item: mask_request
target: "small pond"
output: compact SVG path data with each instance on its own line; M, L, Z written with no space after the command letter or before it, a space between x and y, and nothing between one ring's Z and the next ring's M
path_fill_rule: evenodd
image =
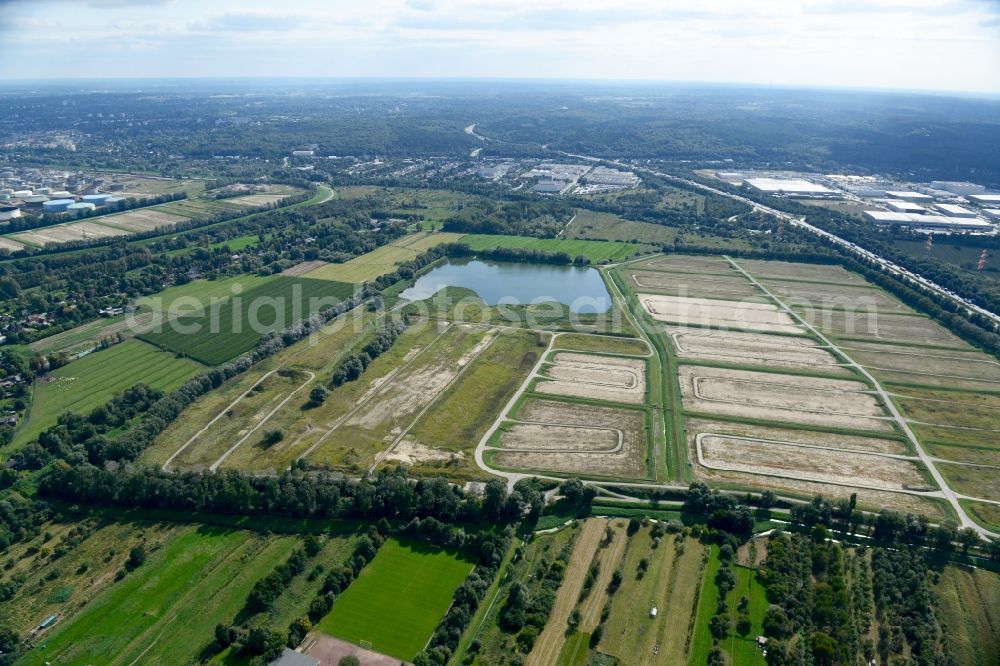
M401 297L411 300L425 300L445 287L463 287L476 292L488 305L537 303L545 301L555 301L567 305L573 313L604 313L611 307L611 297L597 269L588 267L498 261L462 258L449 260L417 279L415 284L401 293Z

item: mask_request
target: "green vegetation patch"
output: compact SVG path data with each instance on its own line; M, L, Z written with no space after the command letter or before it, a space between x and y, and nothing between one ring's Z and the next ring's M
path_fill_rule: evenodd
M305 274L311 279L330 280L356 284L372 280L393 271L401 264L414 258L432 248L443 243L455 242L462 238L462 234L435 232L419 232L405 236L365 254L354 258L342 264L328 264L315 269Z
M373 650L410 662L424 648L437 625L449 608L454 591L472 571L473 563L469 558L416 542L391 539L384 544L374 558L351 585L336 601L331 612L318 623L318 628L327 634L355 643L370 641Z
M141 338L164 349L189 356L210 365L224 363L252 349L266 333L282 330L305 318L352 296L354 292L354 285L334 281L282 276L253 288L208 310L181 317L164 325L161 331L142 334Z
M462 237L461 242L477 252L499 248L510 248L535 250L547 252L564 252L573 257L583 255L593 263L627 260L641 249L630 243L606 241L572 240L563 238L547 239L519 236L483 234L470 234Z
M139 383L166 391L174 390L203 368L197 363L157 349L138 340L128 340L122 343L88 355L50 373L36 382L32 403L27 421L15 436L11 446L19 446L34 440L41 432L55 424L59 416L65 412L86 413L105 403L116 394Z

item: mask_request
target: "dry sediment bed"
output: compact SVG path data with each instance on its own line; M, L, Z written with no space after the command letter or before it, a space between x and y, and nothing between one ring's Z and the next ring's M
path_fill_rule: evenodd
M834 374L850 374L850 370L846 367L828 350L809 338L803 337L743 332L690 329L668 327L668 332L677 355L684 359L796 369L804 369Z
M814 282L828 284L863 285L869 284L863 277L836 265L808 264L776 261L741 259L738 263L744 269L758 279L781 279L793 281Z
M888 314L871 311L850 312L838 310L806 309L796 308L800 315L811 325L830 335L842 338L858 338L862 339L968 349L968 345L943 327L926 317L915 315Z
M881 404L865 383L847 380L696 366L680 366L679 374L682 399L685 409L740 418L748 418L881 432L893 432L892 422L888 420Z
M763 300L767 297L752 284L740 276L704 276L695 274L641 271L627 273L633 285L640 290L661 293L675 294L679 296L689 296L713 298L724 300Z
M564 352L559 352L552 357L553 363L544 370L544 378L538 381L534 390L539 393L635 404L644 403L646 390L646 364L644 360L631 358Z
M512 422L501 432L494 448L488 451L488 460L496 467L519 470L622 478L643 479L647 477L647 438L645 412L641 410L588 405L536 398L527 398L514 417L522 423L563 426L563 430L554 432L546 428L526 429ZM590 430L586 441L597 446L590 450L552 450L551 436L566 436L565 426L580 426ZM608 450L609 432L614 432L621 440L620 445ZM537 435L537 441L531 442L530 435Z
M906 459L880 454L822 448L792 440L761 439L714 433L710 431L697 434L694 439L700 465L713 469L734 471L866 488L888 490L935 490L922 476L918 467L919 463L913 458Z
M738 302L700 298L670 296L653 294L639 293L637 298L649 315L659 321L703 327L732 328L752 331L800 334L805 333L786 312L782 311L775 304L752 302Z
M762 285L791 306L799 305L805 307L834 309L839 308L851 310L900 312L913 313L912 310L885 292L879 289L831 284L822 284L762 281Z
M672 255L654 257L650 259L632 264L636 268L647 268L653 270L660 270L715 275L740 275L723 257Z

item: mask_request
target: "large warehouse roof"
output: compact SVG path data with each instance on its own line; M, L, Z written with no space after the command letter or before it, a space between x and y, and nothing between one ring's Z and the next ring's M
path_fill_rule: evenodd
M834 195L836 191L821 185L800 179L751 178L744 182L750 186L762 192L773 194Z
M963 231L988 231L994 228L992 224L978 219L956 218L927 214L921 215L898 212L872 210L863 212L867 218L881 224L900 224L906 226L925 228L947 229Z

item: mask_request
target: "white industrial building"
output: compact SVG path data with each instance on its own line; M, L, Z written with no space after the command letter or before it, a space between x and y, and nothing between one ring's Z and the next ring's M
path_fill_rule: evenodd
M887 211L873 211L863 212L867 218L881 225L896 224L921 229L931 229L941 231L971 231L988 232L994 229L993 225L985 221L977 219L959 218L928 214L915 214Z
M935 207L948 217L961 218L974 218L978 215L973 211L968 209L954 204L935 204Z
M932 181L929 186L934 189L949 192L953 194L960 195L981 194L985 193L985 186L967 182L947 181Z
M1000 209L984 209L982 212L989 218L1000 222Z
M761 193L771 195L801 198L839 198L840 194L836 191L827 187L801 179L752 178L744 181L745 185Z
M0 206L0 221L7 221L21 216L21 211L19 207L15 206L4 206Z
M975 195L968 195L966 198L976 203L983 205L991 205L1000 204L1000 194L979 194Z
M314 150L296 150L292 152L292 157L314 157Z
M919 215L928 213L928 210L922 206L908 201L888 201L884 204L893 211L901 213L907 213Z
M896 199L904 201L915 202L930 202L934 199L932 196L918 192L912 191L887 191L886 196L892 199Z

